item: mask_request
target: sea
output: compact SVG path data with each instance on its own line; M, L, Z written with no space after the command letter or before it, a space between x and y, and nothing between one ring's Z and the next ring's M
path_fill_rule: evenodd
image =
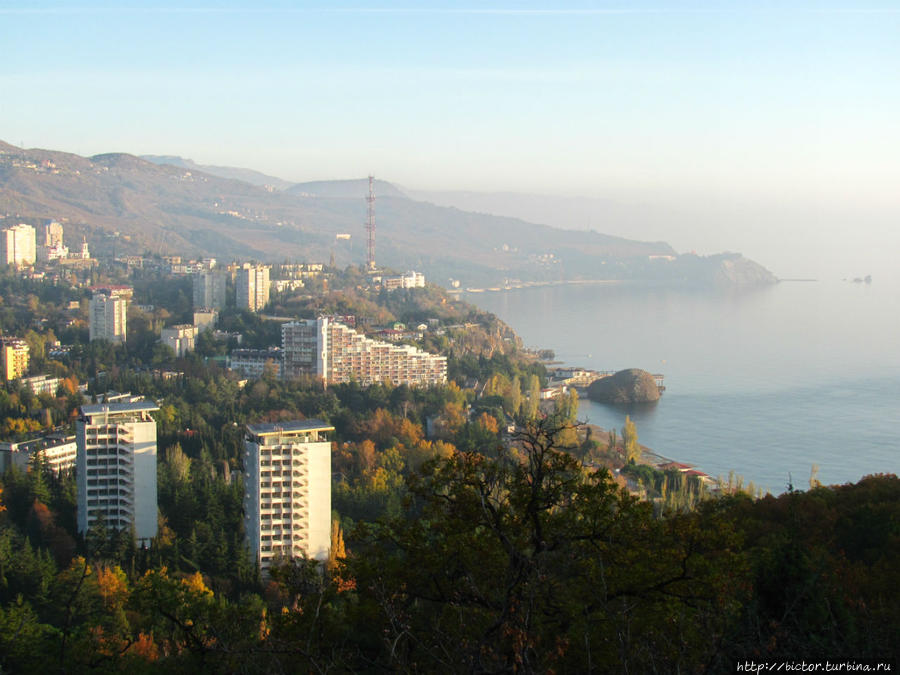
M785 281L761 288L704 290L651 286L625 282L562 285L462 294L463 299L491 312L512 326L529 347L552 349L561 363L603 371L637 367L664 375L665 392L656 405L608 406L581 398L580 419L607 429L622 429L627 414L636 424L639 442L660 455L692 465L714 477L736 476L776 495L789 488L807 489L815 466L818 480L827 485L854 482L868 474L900 472L900 284L879 284L877 278L869 284L849 281Z

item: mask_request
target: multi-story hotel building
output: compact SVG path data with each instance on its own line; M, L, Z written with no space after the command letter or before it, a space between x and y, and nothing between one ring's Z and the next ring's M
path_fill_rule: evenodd
M198 272L193 275L193 308L198 309L202 308L221 309L226 306L226 276L224 272L219 270L207 270Z
M4 378L7 381L19 378L27 372L29 363L29 348L27 344L24 340L16 338L3 338L0 341L0 355L2 355L2 366Z
M127 305L132 289L128 288L124 290L113 287L103 287L95 290L89 304L89 337L91 341L101 339L116 343L125 343L127 335Z
M244 445L244 520L246 541L249 549L256 556L263 574L279 559L304 557L320 560L327 559L330 547L331 515L331 443L328 436L335 428L319 420L285 422L247 425Z
M77 456L76 461L77 497L77 523L79 532L85 533L101 518L111 530L134 529L136 539L146 545L157 533L157 434L156 423L150 413L160 408L147 400L126 400L118 402L84 405L76 425Z
M5 472L10 466L15 466L21 471L26 471L29 467L33 458L40 456L49 470L58 475L75 468L77 452L77 446L75 436L67 436L62 433L20 442L10 441L0 442L0 472Z
M0 230L0 262L9 265L34 265L36 258L36 239L35 228L26 224L20 224Z
M322 317L315 320L299 320L282 325L282 346L284 357L283 373L286 378L314 375L323 379L326 385L354 381L366 385L387 381L395 385L426 386L446 383L447 367L446 357L428 353L412 346L391 344L371 339L340 323Z
M268 304L270 295L270 281L269 277L270 267L263 265L253 265L246 263L236 272L235 283L236 305L238 309L246 309L253 312L259 311Z

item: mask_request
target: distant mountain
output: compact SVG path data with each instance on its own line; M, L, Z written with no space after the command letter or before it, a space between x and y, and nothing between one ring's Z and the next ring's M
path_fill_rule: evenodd
M283 190L293 186L291 182L250 169L234 167L196 164L193 160L176 156L162 155L143 155L139 157L156 164L162 164L174 166L186 169L190 171L200 171L215 176L241 181L259 186L268 186L278 190Z
M346 198L357 199L362 195L367 195L369 190L368 179L351 179L347 180L339 180L306 182L294 184L288 191L299 195L314 197L331 198ZM407 196L404 192L389 182L376 179L373 186L377 197L393 197L406 198Z
M305 183L277 191L195 169L196 164L154 163L129 154L113 153L86 158L67 153L19 148L0 142L0 211L13 219L66 218L67 233L87 234L92 251L102 254L147 251L270 261L296 260L325 261L333 254L338 265L365 262L365 227L367 179ZM642 242L591 232L562 230L517 219L468 212L411 199L390 183L377 181L376 258L379 264L399 270L418 269L440 284L453 277L468 285L498 285L505 280L636 279L739 283L737 274L716 276L725 260L680 256L665 242ZM730 269L742 268L731 257Z

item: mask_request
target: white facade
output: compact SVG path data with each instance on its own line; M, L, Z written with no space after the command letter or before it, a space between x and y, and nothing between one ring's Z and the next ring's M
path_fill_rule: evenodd
M156 423L149 413L160 409L149 400L87 405L81 407L81 415L76 424L77 459L76 472L78 493L77 512L78 531L84 533L102 517L111 530L134 529L138 541L147 545L157 533L157 442Z
M220 309L226 307L226 278L225 273L218 270L214 271L210 269L199 272L193 275L193 308L198 309L203 308Z
M55 396L61 382L60 378L44 374L30 377L21 378L21 385L27 387L36 395L45 394Z
M57 474L73 469L76 464L77 446L75 436L64 436L60 435L19 442L8 441L0 443L0 472L5 472L10 466L15 466L22 472L27 471L34 456L40 454L49 469Z
M181 324L162 329L161 334L161 341L173 349L177 357L181 358L188 352L194 350L195 340L198 333L198 328L191 324Z
M394 290L400 288L419 288L425 286L425 279L424 274L414 271L410 271L399 277L385 278L382 282L386 290Z
M90 301L89 312L89 337L91 341L101 339L117 343L125 343L127 334L127 299L115 293L100 292L93 295Z
M282 372L282 351L276 347L265 350L247 349L233 349L228 358L228 368L239 373L248 378L261 378L266 372L267 368L271 369L276 377L280 377Z
M270 267L263 265L256 265L244 264L237 272L235 282L236 306L240 309L246 309L253 312L259 311L268 304L270 295Z
M37 259L45 262L55 260L64 259L68 257L68 248L63 245L63 227L59 222L53 221L49 221L39 230L38 243L36 251Z
M304 557L326 561L330 550L331 514L331 444L327 435L335 429L317 419L273 424L248 425L244 445L244 520L246 541L249 549L258 559L263 574L278 559Z
M0 261L8 265L33 265L36 260L36 243L35 228L26 224L20 224L0 230Z
M63 246L63 227L58 221L50 221L43 226L43 240L40 244L47 247Z
M392 344L372 339L342 324L324 317L314 320L300 320L282 324L282 345L284 362L283 377L290 378L307 375L314 375L323 379L327 385L355 381L364 386L387 381L395 385L424 386L438 385L446 382L447 366L446 357L428 353L413 346Z

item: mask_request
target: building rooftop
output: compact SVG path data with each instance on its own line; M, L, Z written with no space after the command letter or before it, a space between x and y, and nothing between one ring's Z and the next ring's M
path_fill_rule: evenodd
M268 435L279 435L286 432L290 432L320 430L334 430L333 426L319 419L310 419L306 420L301 420L287 421L275 423L267 423L251 424L247 425L247 429L250 434L259 436Z
M159 406L148 400L141 400L130 402L116 402L92 404L86 404L81 407L82 414L87 415L92 415L106 413L124 413L144 411L149 412L159 410Z

